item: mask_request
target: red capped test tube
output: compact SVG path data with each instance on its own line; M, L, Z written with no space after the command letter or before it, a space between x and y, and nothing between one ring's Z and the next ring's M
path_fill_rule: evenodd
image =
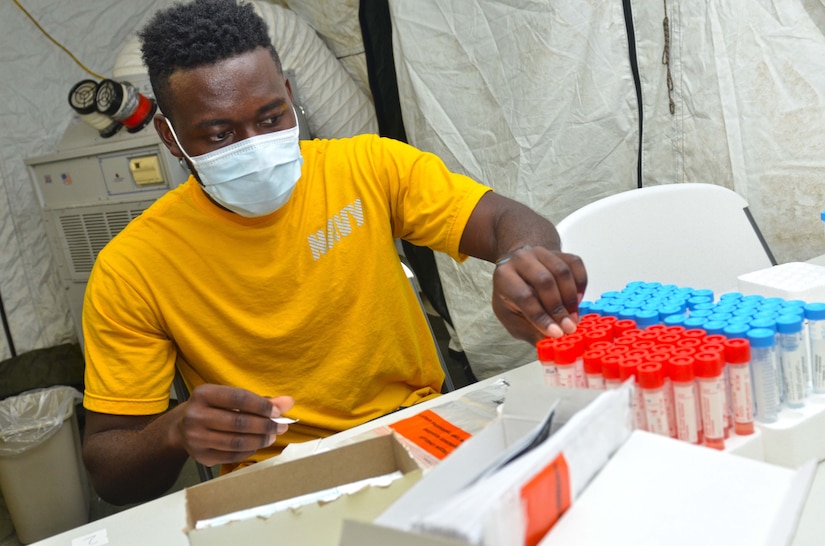
M592 349L592 348L585 351L582 357L583 359L587 385L587 389L605 390L604 378L602 374L602 358L607 354L604 350Z
M675 356L670 359L670 374L674 395L674 404L677 433L677 439L700 445L703 441L699 396L694 373L694 358L690 356Z
M619 365L624 358L619 354L607 353L602 359L602 372L605 383L605 389L615 389L620 387L622 383L620 378Z
M619 379L623 382L631 379L633 386L632 405L633 423L634 429L647 430L647 426L642 392L638 385L638 377L637 379L638 366L643 362L638 358L623 358L619 364Z
M725 431L725 392L723 372L723 357L716 352L699 352L694 357L694 370L699 388L701 410L704 438L704 444L715 449L724 449Z
M555 354L554 358L555 362L556 374L559 387L574 388L578 386L576 364L578 357L578 348L574 342L560 341L555 344Z
M536 343L538 359L542 367L544 380L545 385L554 387L558 385L555 363L555 347L556 339L552 338L544 338Z
M670 436L670 427L668 419L669 412L667 407L668 403L665 387L665 378L662 364L657 362L647 362L639 365L637 370L638 386L642 394L646 425L649 432L666 436Z
M749 366L750 362L750 342L746 339L734 338L728 340L724 343L725 349L725 359L728 365L730 380L731 394L733 410L734 430L737 435L748 435L754 433L754 411L752 395L752 386Z

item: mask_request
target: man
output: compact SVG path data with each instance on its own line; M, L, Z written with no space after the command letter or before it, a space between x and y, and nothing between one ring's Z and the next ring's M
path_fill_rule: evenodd
M298 141L292 94L264 25L249 5L236 5L234 0L198 0L157 13L142 33L144 59L161 112L154 120L157 133L173 155L187 161L194 177L167 194L134 221L100 253L88 284L84 308L84 330L87 366L84 459L99 495L116 504L157 497L171 486L188 456L208 465L223 464L227 470L274 455L288 443L322 437L438 395L443 378L429 330L395 252L395 236L463 259L468 255L495 262L493 306L510 334L530 342L576 330L577 304L587 279L579 258L559 252L559 237L551 224L522 205L495 194L464 176L449 173L440 159L397 142L368 135L334 141ZM190 399L167 412L168 394L176 365L192 391ZM289 427L270 420L287 412L300 422Z

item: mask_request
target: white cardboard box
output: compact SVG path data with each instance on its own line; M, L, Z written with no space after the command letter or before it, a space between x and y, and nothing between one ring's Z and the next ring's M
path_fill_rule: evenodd
M370 521L419 479L421 471L394 435L386 435L311 456L243 474L226 476L186 489L187 535L191 546L262 545L274 544L323 546L338 544L342 519L349 519ZM195 529L195 522L250 508L267 504L393 472L398 470L405 476L386 487L370 487L323 504L315 503L295 509L288 509L267 517L260 517L228 523L219 527Z

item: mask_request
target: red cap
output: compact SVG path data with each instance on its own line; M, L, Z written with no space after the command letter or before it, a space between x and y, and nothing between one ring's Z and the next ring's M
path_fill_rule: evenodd
M612 329L617 321L620 320L616 317L612 316L601 316L597 322L598 325L602 327L608 327Z
M602 373L602 359L607 353L603 350L588 349L583 355L584 369L586 374L598 374Z
M583 334L585 347L590 348L594 343L601 342L611 342L613 338L613 331L611 327L603 327L599 326L598 328L594 328L590 331Z
M639 331L636 327L635 321L628 319L621 319L623 320L618 320L613 324L614 336L618 337L628 332L635 331Z
M606 354L602 359L602 372L604 379L619 379L619 365L623 358L621 355L615 354Z
M692 357L699 351L694 347L678 347L678 346L673 349L669 353L673 356L687 356Z
M657 344L653 341L647 340L638 340L631 345L632 349L643 350L647 352Z
M673 382L689 382L693 381L695 377L694 368L694 358L691 356L675 356L670 359L669 364L670 376Z
M585 347L583 334L577 332L575 333L568 334L559 339L563 342L569 342L575 344L579 352L578 355L579 357L584 351Z
M706 331L699 329L686 329L682 334L682 338L697 338L701 339L707 336Z
M715 334L711 335L706 335L703 341L710 344L723 344L728 339L726 336L719 334Z
M623 356L632 349L627 345L614 345L605 351L609 354L614 354Z
M637 377L638 366L643 362L640 358L623 358L619 365L619 379L623 381L627 380L631 376L635 378Z
M750 362L751 357L750 352L750 342L746 339L735 338L726 340L724 344L725 350L725 358L726 362L734 364L744 364Z
M654 324L645 328L645 331L651 331L656 332L660 334L666 331L667 327L667 325L661 324Z
M637 334L637 339L642 340L653 341L657 341L660 333L656 331L645 330Z
M676 325L669 325L666 330L667 334L675 334L680 336L680 339L685 332L686 332L686 328L684 326Z
M721 354L724 361L724 353L725 351L724 344L720 343L704 343L697 348L698 352L717 352Z
M667 332L659 336L657 342L660 344L674 344L683 338L679 334Z
M697 338L693 338L687 337L689 338L683 338L676 342L676 347L691 347L696 348L702 344L702 340Z
M649 353L647 349L638 349L634 347L630 347L632 348L623 354L625 358L633 358L646 359Z
M569 365L575 363L580 353L575 343L566 341L562 341L555 344L555 358L554 360L557 365Z
M617 346L627 346L629 347L636 343L637 339L636 336L631 336L625 335L617 339L613 342Z
M605 350L613 347L613 343L612 342L602 341L601 341L593 343L588 349L599 350Z
M536 346L537 348L538 360L542 362L554 362L555 355L553 350L557 339L548 337L537 342Z
M637 374L639 386L646 389L653 389L662 387L664 384L664 373L662 364L657 362L647 362L638 366Z
M698 352L694 357L694 372L697 377L706 378L714 378L719 377L722 373L724 362L721 354L713 352Z
M660 343L650 349L651 354L657 353L664 354L670 353L675 347L675 345L668 343Z
M579 324L586 324L590 322L594 322L599 320L602 316L596 313L589 313L584 315L579 319Z

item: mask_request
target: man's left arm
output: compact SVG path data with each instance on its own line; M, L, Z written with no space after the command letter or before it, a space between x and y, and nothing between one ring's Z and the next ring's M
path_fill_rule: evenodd
M578 304L585 290L587 278L582 260L577 256L561 252L560 238L553 224L522 204L489 191L479 201L470 217L462 235L459 248L461 253L497 264L493 276L493 308L496 315L512 336L533 343L546 336L555 337L575 331L578 318Z

